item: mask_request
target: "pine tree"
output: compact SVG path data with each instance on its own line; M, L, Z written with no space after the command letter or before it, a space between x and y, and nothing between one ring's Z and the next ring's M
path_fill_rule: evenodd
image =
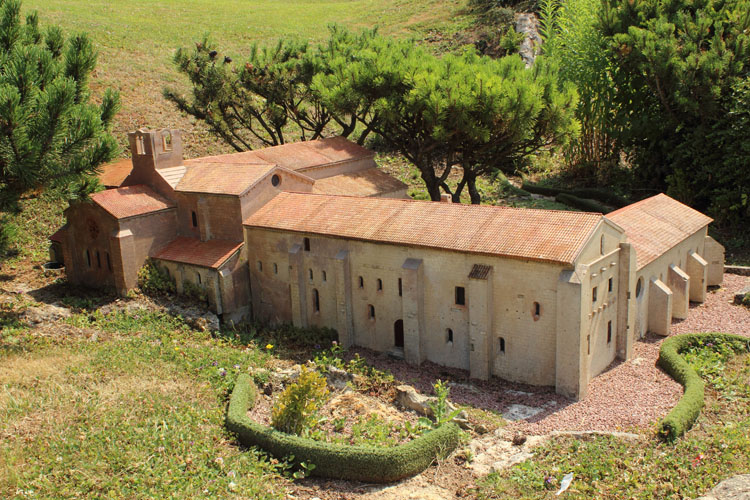
M91 104L88 83L96 64L96 53L90 39L83 33L66 39L59 27L53 26L41 30L37 13L30 14L21 22L21 0L0 0L0 212L11 212L21 210L18 201L27 193L44 189L57 189L72 197L84 197L98 186L94 175L100 165L113 159L117 152L117 143L109 132L110 124L119 107L119 95L112 91L105 92L100 105Z

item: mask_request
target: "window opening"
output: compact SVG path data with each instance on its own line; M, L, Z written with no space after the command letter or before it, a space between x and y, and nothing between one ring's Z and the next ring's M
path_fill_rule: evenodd
M607 342L608 344L611 343L612 335L612 322L610 321L608 321L607 330Z
M592 302L596 302L597 301L597 297L598 287L593 287L592 292Z
M138 135L136 138L136 153L139 155L144 155L146 154L145 149L145 141L143 135Z
M278 265L275 263L274 262L273 267L274 274L278 274Z
M364 288L364 281L362 276L359 276L358 280L359 282L359 288L362 289Z
M192 223L193 227L198 227L198 224L197 215L195 211L192 211Z
M162 131L162 137L163 149L165 152L173 150L172 149L172 137L170 132L165 130L166 131Z
M86 258L88 267L91 268L91 257L90 252L87 248L86 253Z
M500 352L505 353L506 346L505 343L505 339L501 337L499 339L499 346Z
M202 280L201 275L200 273L196 273L197 279L198 284L202 284Z
M108 270L111 271L113 270L112 267L110 256L108 252L105 252L106 259L107 265Z
M608 291L611 292L613 291L613 279L611 276L608 281Z
M397 348L404 348L404 331L403 320L399 318L394 324L394 346Z
M591 353L591 348L590 350L591 345L590 340L590 335L587 335L587 354L590 355Z
M271 179L271 182L274 187L279 186L281 181L281 180L279 176L280 175L274 174Z
M455 304L458 305L465 305L465 288L463 287L458 286L456 287L455 288Z
M257 264L258 271L262 272L262 261L258 261Z
M97 267L100 268L101 268L101 259L99 250L97 250L96 253Z
M383 284L381 279L378 279L377 282L377 289L378 291L382 291L383 287Z
M313 309L315 313L320 312L320 310L319 293L317 289L313 289L312 293L313 303Z
M314 274L312 269L310 269L308 270L309 278L311 281L314 279Z
M453 343L454 336L453 335L453 330L450 328L449 327L446 331L446 342L449 343Z
M539 319L541 311L541 307L539 302L534 302L533 314L533 318L535 321Z
M636 289L636 297L640 299L642 295L643 287L643 279L644 278L640 277L637 282Z
M605 236L603 235L601 236L600 245L600 253L603 255L605 252Z
M400 278L398 278L398 295L401 296L402 296L402 279Z
M304 245L304 251L310 251L310 239L306 237L305 237L303 241Z
M322 281L325 282L327 281L327 275L326 271L322 271Z
M370 304L369 306L368 304L368 318L374 320L375 318L375 310L374 306Z

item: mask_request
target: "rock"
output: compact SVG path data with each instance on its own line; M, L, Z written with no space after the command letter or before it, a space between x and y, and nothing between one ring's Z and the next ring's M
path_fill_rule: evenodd
M328 372L326 377L328 385L337 390L342 390L346 388L349 382L355 383L355 376L345 370L332 366L328 366Z
M458 388L466 390L469 392L474 393L479 393L480 391L478 388L471 384L466 383L450 382L449 381L448 386L452 388Z
M273 384L276 387L286 386L285 385L298 379L301 371L301 365L297 364L290 368L284 369L279 369L269 374L269 383Z
M516 433L513 437L512 440L512 444L515 446L520 446L524 444L527 440L526 436L520 433Z
M192 327L202 331L218 331L220 328L220 323L217 315L210 311L195 307L184 307L178 304L170 304L168 308L169 313L176 316L180 316Z
M70 310L64 307L53 304L43 304L27 308L23 315L23 319L33 324L39 324L45 322L54 322L60 319L67 318L71 316Z
M714 487L708 495L700 497L696 500L750 500L750 473L743 475L738 475L720 482L716 487Z
M512 421L523 420L530 418L544 411L542 408L534 407L529 406L521 404L513 404L508 406L502 416L507 419Z
M519 54L528 68L532 65L536 57L541 51L542 40L538 31L538 22L535 13L518 13L516 16L516 31L525 35L524 39L521 43L519 50Z
M273 384L269 382L270 383L266 383L263 388L263 393L268 396L271 396L273 393L274 387L273 389Z
M461 428L469 431L473 430L473 427L469 421L467 411L462 411L453 418L453 422L457 424Z
M484 424L479 423L474 426L474 428L475 432L480 435L486 434L489 430L487 428Z
M734 299L734 303L739 305L743 303L744 297L748 294L750 294L750 285L746 286L737 293L735 294Z
M431 417L433 412L429 405L430 398L418 393L414 387L407 385L400 385L396 387L397 394L396 397L396 402L402 407L413 410L422 415Z

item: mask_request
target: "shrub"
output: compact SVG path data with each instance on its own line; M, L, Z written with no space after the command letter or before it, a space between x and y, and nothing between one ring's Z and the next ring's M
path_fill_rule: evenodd
M175 285L166 271L158 267L153 260L149 259L143 267L139 270L138 277L138 286L143 292L149 294L170 293L175 291Z
M373 482L392 482L420 473L438 458L449 455L459 442L460 430L455 424L449 423L426 433L408 443L396 447L382 448L367 446L351 446L319 442L280 432L253 422L246 415L247 410L255 402L256 390L248 374L243 374L238 377L231 397L226 418L226 428L238 435L239 441L246 446L257 446L279 459L287 458L291 463L298 466L303 463L316 465L311 475L349 480Z
M580 198L571 194L560 192L555 198L556 201L581 210L590 212L605 213L610 212L609 208L591 199Z
M323 405L329 393L326 380L319 372L303 367L297 382L288 385L278 399L272 410L272 426L279 431L296 435L301 435L312 428L317 422L317 412Z
M666 417L661 420L658 427L658 433L661 438L667 441L673 441L690 429L698 417L704 404L704 381L682 356L683 352L699 342L713 342L717 343L740 342L746 349L750 351L750 342L747 338L736 335L717 333L709 333L705 334L690 334L671 337L663 342L660 349L658 364L673 378L684 387L684 395Z

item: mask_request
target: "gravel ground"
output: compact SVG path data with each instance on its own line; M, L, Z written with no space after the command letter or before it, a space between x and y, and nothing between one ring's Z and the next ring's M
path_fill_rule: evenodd
M577 402L555 394L553 388L541 388L494 379L490 381L468 381L466 371L442 367L428 362L417 368L367 350L356 350L378 367L390 371L397 380L414 385L421 392L430 394L432 382L439 378L453 382L450 399L459 404L464 404L504 413L513 403L544 409L541 413L525 420L510 423L508 428L533 435L544 434L554 430L599 430L603 431L634 430L652 425L672 408L682 394L682 388L655 365L662 337L649 335L635 344L633 358L626 362L617 361L606 371L590 381L588 397ZM725 274L723 287L708 292L705 304L692 304L688 319L673 322L672 334L719 331L750 336L750 309L732 304L734 293L750 282L748 277Z

